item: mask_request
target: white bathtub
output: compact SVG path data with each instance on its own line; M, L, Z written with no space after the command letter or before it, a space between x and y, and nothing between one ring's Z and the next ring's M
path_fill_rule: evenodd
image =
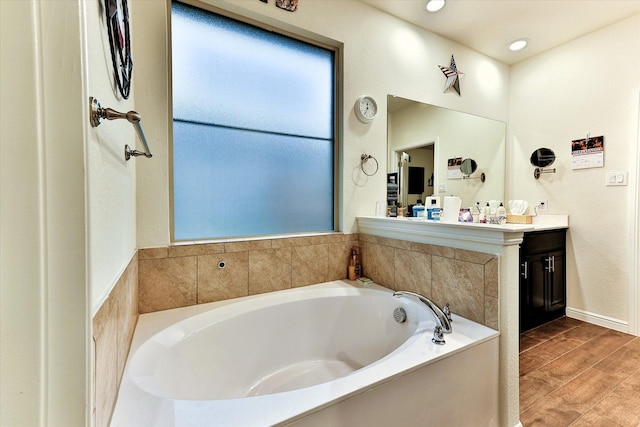
M374 285L360 288L346 280L255 296L140 315L123 376L111 425L121 427L158 426L261 426L284 425L309 426L400 426L405 425L498 426L498 332L454 315L453 334L445 334L446 344L440 346L430 342L435 321L423 304L405 297L393 297L390 290ZM408 315L406 323L396 323L392 310L402 306Z

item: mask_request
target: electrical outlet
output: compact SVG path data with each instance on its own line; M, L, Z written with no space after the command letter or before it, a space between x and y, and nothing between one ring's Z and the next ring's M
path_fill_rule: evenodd
M548 211L548 203L547 199L538 199L537 204L537 212L544 212Z

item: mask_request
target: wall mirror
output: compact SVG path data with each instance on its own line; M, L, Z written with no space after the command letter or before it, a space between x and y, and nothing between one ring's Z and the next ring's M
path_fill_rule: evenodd
M426 197L455 195L462 198L462 207L470 207L477 201L504 200L506 123L431 105L400 97L388 95L387 173L398 173L399 194L398 201L405 206L415 204L418 199L424 201ZM472 159L476 164L476 176L485 173L492 177L484 183L479 179L463 179L465 175L462 170L463 159ZM411 176L424 176L423 192L412 195L409 191L410 172L414 168L422 168L417 174L412 172Z
M555 173L557 169L544 169L544 168L553 164L556 158L555 154L552 149L544 148L539 148L532 153L530 159L531 164L536 167L534 170L534 178L538 180L542 173Z
M530 158L530 161L533 166L544 168L553 164L555 160L555 154L552 149L544 148L539 148L533 152Z

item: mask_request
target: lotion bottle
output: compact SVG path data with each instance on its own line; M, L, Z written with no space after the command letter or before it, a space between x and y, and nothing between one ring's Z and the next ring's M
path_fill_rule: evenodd
M496 211L496 219L498 220L499 224L505 224L506 222L506 210L502 202L501 202L499 206Z

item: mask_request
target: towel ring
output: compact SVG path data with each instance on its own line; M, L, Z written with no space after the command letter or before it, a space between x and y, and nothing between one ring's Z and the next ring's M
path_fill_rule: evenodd
M378 172L379 166L377 159L374 157L365 153L361 155L361 163L360 165L361 169L365 175L369 176L373 176L374 175ZM368 173L365 169L365 165L371 158L375 163L375 169L372 173Z

